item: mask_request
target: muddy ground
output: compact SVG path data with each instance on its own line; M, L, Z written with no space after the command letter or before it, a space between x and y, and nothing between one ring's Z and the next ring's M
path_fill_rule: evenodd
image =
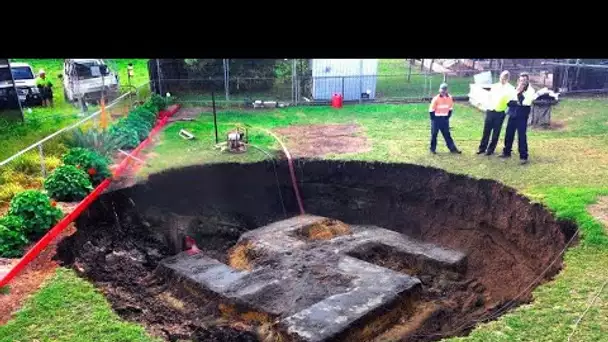
M325 156L329 154L335 154L358 153L369 151L371 147L370 143L362 130L362 127L356 124L332 124L330 125L296 125L273 130L286 139L289 151L295 157L308 158Z
M571 222L557 222L547 210L494 181L473 179L431 168L404 164L297 160L297 175L306 211L311 214L335 218L351 224L371 224L401 232L411 237L468 252L468 268L462 279L450 280L440 274L417 274L423 282L425 294L414 316L403 317L385 336L409 336L407 340L428 341L467 333L478 320L496 317L519 304L531 300L531 291L537 286L536 279L549 280L562 268L561 252L576 228ZM270 162L251 164L223 164L185 168L151 176L145 183L105 195L78 219L78 232L63 242L58 254L64 264L70 265L101 288L119 314L126 319L144 324L150 332L169 341L210 334L223 341L255 341L255 333L267 331L268 327L226 320L219 311L217 298L191 298L177 288L159 281L152 275L159 260L175 251L167 236L178 227L194 236L201 250L224 263L228 250L244 232L298 213L285 162L278 165L279 179L278 185ZM403 263L379 249L358 257L409 274L412 270L403 268ZM180 217L197 217L196 224L180 225Z

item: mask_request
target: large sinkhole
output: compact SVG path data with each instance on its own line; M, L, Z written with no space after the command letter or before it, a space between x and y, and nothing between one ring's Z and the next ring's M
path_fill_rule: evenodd
M544 208L495 181L474 179L416 165L356 162L296 160L296 175L307 215L300 215L286 163L220 164L189 167L152 175L143 183L102 195L77 221L78 232L62 242L57 257L93 283L107 296L116 312L125 319L144 324L150 333L170 341L429 341L469 333L477 322L494 319L521 303L530 301L533 288L558 273L562 266L561 252L576 230L572 223L558 221ZM185 236L193 237L201 253L194 254L183 252Z

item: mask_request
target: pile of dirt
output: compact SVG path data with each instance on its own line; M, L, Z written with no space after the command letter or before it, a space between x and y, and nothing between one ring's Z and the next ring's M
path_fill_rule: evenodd
M298 160L296 172L307 212L353 224L384 227L420 240L467 253L468 265L465 273L458 278L446 271L416 266L415 260L395 259L381 250L356 257L397 271L418 276L423 284L423 296L414 316L405 318L386 334L410 334L414 340L429 341L449 336L466 334L480 319L495 318L519 304L531 300L531 291L542 282L549 280L562 268L562 251L577 228L570 222L556 221L546 209L497 182L450 174L437 169L405 164ZM102 196L78 222L78 232L63 244L62 261L73 266L105 292L118 314L130 320L143 323L155 334L168 338L189 336L215 325L221 318L215 298L191 298L150 276L160 259L172 253L166 234L176 230L193 235L205 254L227 264L228 251L243 232L286 218L282 207L287 208L287 216L297 215L298 210L286 163L278 163L279 188L270 162L250 164L220 164L185 168L151 176L146 183ZM249 332L230 332L240 336Z
M285 138L290 152L294 157L318 157L333 154L358 153L370 150L370 145L360 126L356 124L348 124L342 125L334 124L332 125L296 125L284 128L275 129L274 131Z

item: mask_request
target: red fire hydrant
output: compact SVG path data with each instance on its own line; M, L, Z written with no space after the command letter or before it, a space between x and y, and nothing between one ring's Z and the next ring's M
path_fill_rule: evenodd
M331 106L334 108L342 108L343 104L343 97L341 94L335 93L334 93L331 100Z

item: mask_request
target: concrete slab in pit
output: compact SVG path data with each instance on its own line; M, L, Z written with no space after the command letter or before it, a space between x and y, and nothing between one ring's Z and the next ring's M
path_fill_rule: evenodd
M252 271L239 271L202 254L192 255L181 253L162 261L158 269L159 274L174 279L186 279L202 291L210 291L238 305L276 317L281 327L298 341L325 341L348 330L379 308L393 304L400 298L406 298L417 293L421 286L420 279L366 262L353 256L364 254L379 246L415 262L419 269L443 269L462 273L466 266L466 254L420 242L398 233L382 228L370 226L351 226L348 234L334 237L328 240L311 240L302 235L302 230L313 224L329 220L323 217L304 215L274 223L243 234L238 244L247 244L257 257L251 261Z

